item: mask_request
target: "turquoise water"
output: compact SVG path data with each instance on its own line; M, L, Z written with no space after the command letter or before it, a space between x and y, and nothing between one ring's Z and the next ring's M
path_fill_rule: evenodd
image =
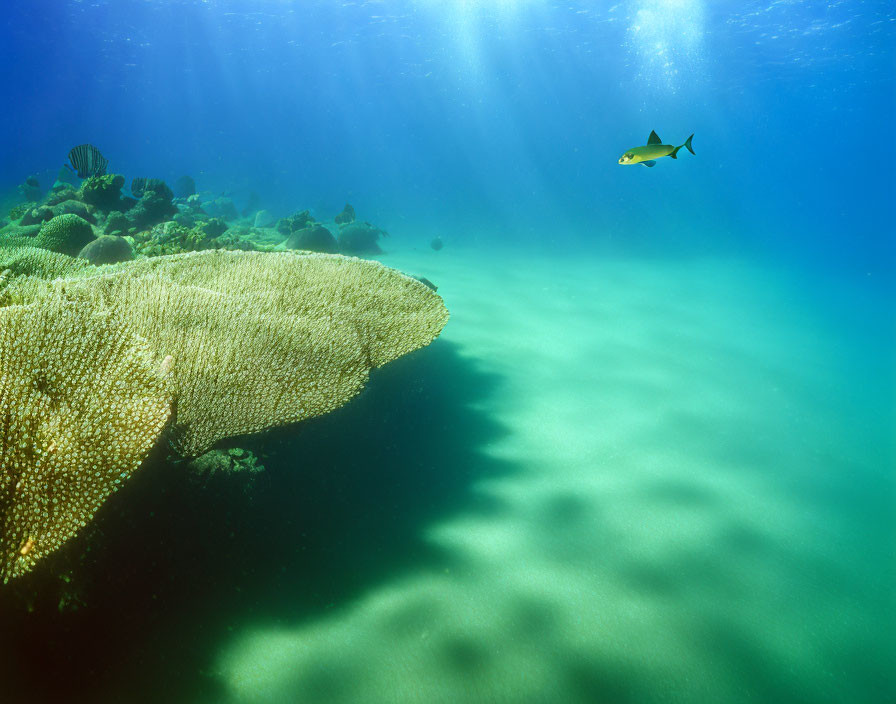
M886 702L896 700L896 473L893 199L894 12L886 2L723 2L640 0L603 5L545 0L418 2L13 2L4 11L5 110L0 115L0 189L5 211L21 198L15 187L31 173L49 187L71 146L89 141L101 149L114 173L175 179L189 173L206 198L227 194L240 210L268 209L277 219L306 208L327 226L348 200L362 218L388 230L379 261L435 282L452 318L436 342L373 372L365 392L332 414L232 442L256 454L264 472L198 483L160 447L75 542L31 581L0 587L0 669L10 701L346 702ZM648 168L615 163L653 130L676 146L694 132L694 151Z

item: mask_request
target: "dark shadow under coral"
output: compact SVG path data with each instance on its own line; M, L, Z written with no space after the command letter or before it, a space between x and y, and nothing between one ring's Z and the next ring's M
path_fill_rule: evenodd
M83 536L32 574L0 591L0 673L7 695L37 701L158 701L163 691L166 701L216 701L222 698L209 668L227 633L248 623L295 623L338 606L404 570L424 565L436 556L421 537L426 525L477 500L468 487L480 478L506 473L510 468L480 452L505 431L476 407L494 391L499 379L478 369L448 342L443 340L374 372L367 390L345 407L325 417L237 442L257 453L267 470L249 491L241 477L215 479L202 488L187 477L184 465L166 462L161 451L98 513L90 540ZM57 574L71 567L81 606L60 611L57 600L67 588Z

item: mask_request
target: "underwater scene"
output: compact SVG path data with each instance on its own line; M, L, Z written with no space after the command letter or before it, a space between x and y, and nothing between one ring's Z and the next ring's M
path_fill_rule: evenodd
M5 0L2 8L0 147L0 702L400 704L896 703L896 148L896 5L874 0Z

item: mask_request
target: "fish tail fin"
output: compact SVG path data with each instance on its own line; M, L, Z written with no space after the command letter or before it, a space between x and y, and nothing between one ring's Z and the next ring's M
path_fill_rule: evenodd
M690 153L696 155L691 145L691 141L694 135L693 134L688 137L685 143L674 148L672 152L668 155L673 159L677 159L677 153L682 147L686 147Z

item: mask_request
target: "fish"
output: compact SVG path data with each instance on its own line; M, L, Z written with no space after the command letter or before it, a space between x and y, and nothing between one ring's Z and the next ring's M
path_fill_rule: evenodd
M73 148L68 155L71 165L65 164L69 170L75 172L79 178L83 179L88 177L105 175L108 162L94 145L87 144L83 144Z
M645 146L640 146L627 150L618 160L618 164L623 165L642 164L648 167L653 167L656 163L656 159L667 156L677 160L677 153L684 146L691 154L695 154L691 144L693 134L688 137L684 144L677 146L663 144L656 132L652 131Z

